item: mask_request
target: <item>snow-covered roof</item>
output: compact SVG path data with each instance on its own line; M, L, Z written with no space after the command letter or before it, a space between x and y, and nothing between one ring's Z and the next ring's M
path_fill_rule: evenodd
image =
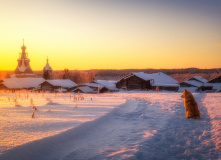
M99 88L105 87L103 85L95 83L83 83L85 84L81 84L81 86L87 86L96 88L100 87Z
M95 80L97 81L93 81L93 83L96 83L100 85L101 86L103 86L110 90L118 90L116 87L116 81L112 81L102 80Z
M78 85L69 79L56 79L54 80L46 80L47 82L54 86L67 88L71 88L76 86Z
M47 62L44 68L42 69L45 70L52 70L52 69L48 62L48 58L47 57Z
M149 80L153 80L153 82L151 83L156 84L166 84L164 85L169 84L178 84L178 82L174 79L167 75L161 72L151 74L147 74L143 72L140 72L136 73L132 73L131 76L135 75L136 76L146 81Z
M217 77L210 80L209 83L214 83L214 81L217 81L215 83L220 83L221 81L221 75L217 76Z
M203 86L203 83L200 82L195 80L190 80L182 82L188 84L192 86L199 87Z
M220 91L221 91L221 83L210 83L210 86L213 86L213 90Z
M139 73L134 72L134 73L131 74L134 75L135 75L140 78L146 81L149 80L153 79L153 77L151 77L151 74L147 74L143 72L137 72Z
M155 73L151 74L152 79L154 79L154 82L152 83L157 84L178 84L178 81L177 81L169 76L161 72L157 73Z
M193 79L192 78L197 80L198 81L202 82L203 83L207 83L209 81L200 76L194 76L191 78L189 79Z
M20 89L33 88L37 88L39 85L40 84L44 82L46 80L43 78L11 78L7 79L3 79L2 85L3 84L9 89Z
M77 90L78 89L85 93L93 93L94 91L94 90L87 86L83 86L81 87L77 87L77 88L73 90L73 92Z
M44 68L43 70L52 70L52 69L49 64L50 63L47 63Z
M179 85L177 84L158 84L154 83L154 84L151 85L154 86L161 86L164 87L162 86L167 87L179 87Z

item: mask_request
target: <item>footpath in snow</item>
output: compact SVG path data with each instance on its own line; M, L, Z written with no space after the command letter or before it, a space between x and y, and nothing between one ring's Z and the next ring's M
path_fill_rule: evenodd
M199 93L194 95L199 105L202 117L202 120L185 119L185 109L183 105L183 100L180 93L117 93L110 96L122 97L128 100L126 102L98 119L84 123L74 128L53 136L24 144L7 151L0 155L0 159L33 159L31 160L61 159L67 160L78 159L164 159L221 159L220 153L221 149L220 137L221 133L221 118L220 114L221 102L221 94L217 93L211 94L201 94Z

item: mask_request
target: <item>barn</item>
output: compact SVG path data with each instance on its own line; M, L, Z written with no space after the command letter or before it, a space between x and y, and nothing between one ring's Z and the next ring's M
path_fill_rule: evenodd
M87 86L81 86L83 87L78 87L72 90L71 92L78 93L94 93L94 90L91 88Z
M56 79L54 80L46 80L42 83L40 84L41 88L41 90L45 91L54 92L62 91L63 92L67 91L69 89L77 86L78 85L69 79Z
M190 80L197 81L203 83L207 83L209 81L204 78L200 76L194 76L192 77L187 81L192 81Z
M185 81L180 83L180 91L184 91L182 90L187 89L193 92L198 91L202 90L201 91L205 90L202 88L205 87L206 87L206 83L209 81L200 76L194 76L189 79ZM208 86L207 87L208 89Z
M202 87L202 90L209 90L215 92L221 92L221 75L217 77L209 81L207 81L209 82L205 84L205 87Z
M177 91L179 88L178 82L169 76L161 72L157 73L149 74L147 74L143 72L134 72L136 73L131 73L128 75L119 80L116 84L116 86L118 89L135 90L156 90L154 89L173 91Z
M74 87L69 90L69 91L74 92L76 92L76 88L80 89L78 88L82 87L88 87L92 89L90 93L99 93L114 92L118 91L118 89L116 87L115 81L99 80L94 81L96 80L89 82L91 83L86 83L78 85L78 87ZM78 90L83 93L84 91L82 90ZM88 91L87 93L89 93Z
M152 81L151 77L147 74L143 72L138 72L140 73L131 73L127 75L121 79L116 83L116 87L119 89L134 90L147 90L151 89L150 81Z
M92 84L96 84L100 86L101 86L100 89L100 93L110 92L114 92L118 91L118 88L116 88L116 81L101 80L95 80L89 83Z

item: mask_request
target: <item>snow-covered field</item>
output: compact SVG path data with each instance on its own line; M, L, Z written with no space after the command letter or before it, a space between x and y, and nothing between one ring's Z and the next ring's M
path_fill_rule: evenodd
M25 91L18 93L1 93L0 98L0 159L5 160L43 160L60 159L64 160L83 159L149 159L221 159L221 93L195 93L194 95L201 111L201 120L185 119L185 110L181 93L134 92L122 93L100 94L96 95L86 94L79 95L75 94L49 93L26 93ZM31 118L34 106L38 109L34 114L35 118Z

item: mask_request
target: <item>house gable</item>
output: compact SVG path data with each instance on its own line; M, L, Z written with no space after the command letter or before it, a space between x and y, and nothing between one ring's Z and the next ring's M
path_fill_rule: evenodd
M208 83L221 83L221 75L209 81Z
M137 89L141 90L150 89L150 80L145 81L145 80L135 75L134 75L130 77L125 80L126 82L126 88L129 90Z

